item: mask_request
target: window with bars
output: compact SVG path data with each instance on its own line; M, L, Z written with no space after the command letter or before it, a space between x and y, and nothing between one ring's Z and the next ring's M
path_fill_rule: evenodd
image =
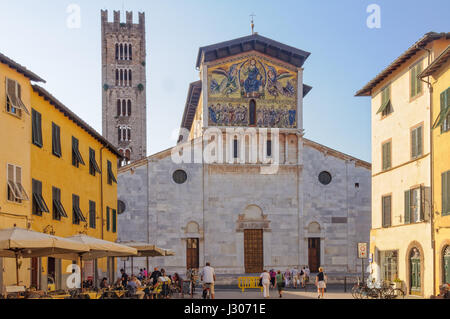
M422 71L422 60L421 60L412 67L411 66L410 73L410 97L413 98L419 95L422 91L422 82L418 77L418 76Z
M95 176L96 172L100 174L101 174L101 171L96 161L95 156L95 150L94 150L91 148L89 148L89 173L94 176Z
M391 225L391 197L392 199L391 195L387 195L382 197L382 227L390 227Z
M54 123L52 121L52 152L54 156L60 157L62 156L61 147L60 131L60 127Z
M68 216L61 201L61 191L60 189L56 187L52 187L53 210L53 219L55 220L59 220L63 217L67 218Z
M392 160L391 155L392 145L391 141L389 141L382 144L382 170L387 170L391 168L392 166Z
M49 210L47 205L42 194L42 182L34 179L32 179L32 194L33 198L32 205L32 213L41 217L43 212L49 212Z
M421 125L411 130L411 158L414 159L419 157L423 155L423 126Z
M30 200L22 184L22 168L18 166L10 164L7 164L7 196L8 200L13 202L20 203L24 200Z
M382 272L382 279L385 281L394 281L394 279L398 278L398 251L394 250L390 251L379 251L380 255Z
M93 201L89 201L89 227L95 229L96 227L96 203Z
M32 143L37 146L41 148L42 148L43 144L42 129L42 120L41 113L40 113L34 109L32 109Z

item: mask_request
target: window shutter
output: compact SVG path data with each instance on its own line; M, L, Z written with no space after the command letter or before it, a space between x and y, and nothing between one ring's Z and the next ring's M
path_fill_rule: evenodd
M415 79L416 76L415 71L415 67L414 67L410 69L411 74L410 83L410 88L411 92L410 93L410 97L414 97L416 95L415 88L416 88L414 79Z
M383 144L382 147L382 169L385 170L387 165L386 156L387 156L386 147L387 144Z
M116 226L117 214L115 209L113 209L112 212L112 232L115 233L116 231Z
M404 220L405 224L409 224L411 222L410 219L410 215L411 211L410 207L411 199L411 192L412 191L409 190L405 191L405 209Z
M416 75L415 79L416 85L416 94L417 94L421 93L422 87L422 81L417 78L417 74L418 76L422 71L422 61L416 65Z
M110 229L110 209L111 208L107 207L107 212L106 216L107 214L106 219L107 217L106 224L106 228L108 232Z
M420 186L420 221L424 221L425 220L424 215L425 217L425 204L426 206L425 197L425 188L424 186Z
M386 167L387 169L391 168L391 142L390 142L386 144L386 161L387 167Z
M421 126L416 129L417 133L416 132L417 146L417 152L416 156L421 156L423 153L423 148L422 131L422 126Z
M411 152L411 157L414 158L417 156L417 130L415 129L414 128L411 132L411 145L412 149Z

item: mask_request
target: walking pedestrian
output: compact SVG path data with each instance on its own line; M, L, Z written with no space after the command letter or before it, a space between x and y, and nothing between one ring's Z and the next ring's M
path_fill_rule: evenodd
M266 271L268 270L263 270L263 274L262 272L260 276L263 289L263 294L264 298L269 298L269 290L270 280L271 278L269 272Z
M294 290L295 289L297 289L298 276L298 272L297 267L293 267L291 270L291 276Z
M304 288L305 286L305 268L303 265L303 267L300 271L299 276L301 283L301 287Z
M271 269L269 273L270 273L271 281L271 288L274 289L275 287L276 273L274 269Z
M326 288L326 284L327 278L326 274L323 272L323 268L321 267L319 267L319 272L316 276L316 284L318 291L318 299L322 298L320 297L324 298L324 292Z
M276 284L278 291L280 299L281 297L282 299L282 295L283 289L285 285L285 280L284 276L281 272L280 270L277 271L276 280Z

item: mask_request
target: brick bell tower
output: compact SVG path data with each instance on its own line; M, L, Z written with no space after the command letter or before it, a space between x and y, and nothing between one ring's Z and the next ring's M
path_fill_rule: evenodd
M120 22L120 11L113 11L113 22L108 22L108 10L101 10L102 71L102 135L120 150L126 159L121 165L146 157L146 53L145 30L145 13L139 11L139 24L133 24L133 12L126 12L126 22Z

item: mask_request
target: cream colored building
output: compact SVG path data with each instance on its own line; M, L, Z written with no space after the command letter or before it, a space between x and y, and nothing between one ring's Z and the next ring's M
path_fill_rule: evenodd
M403 281L403 288L407 294L415 294L427 297L433 294L433 253L431 243L432 230L430 220L431 197L430 114L430 91L426 84L417 77L428 64L441 53L450 42L450 33L432 33L427 34L415 43L359 91L355 96L371 96L372 134L372 227L370 239L370 252L373 263L374 275L377 279L391 281L397 278Z

